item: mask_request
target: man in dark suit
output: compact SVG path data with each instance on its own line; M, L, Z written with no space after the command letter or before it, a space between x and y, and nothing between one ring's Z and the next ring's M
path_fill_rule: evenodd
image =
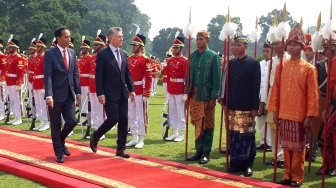
M118 123L118 131L117 150L116 155L125 158L129 158L130 156L124 152L126 143L128 119L128 97L130 96L134 102L135 97L134 88L127 61L127 54L122 50L120 48L123 42L123 38L122 29L118 27L113 27L108 31L109 46L97 54L96 67L96 89L99 102L104 105L105 113L106 111L107 118L99 128L99 129L90 135L90 146L93 152L97 151L98 139Z
M56 157L56 161L60 163L64 163L64 155L70 156L71 154L65 146L65 140L68 134L73 130L76 125L75 110L75 101L80 105L80 99L81 91L75 51L69 48L68 49L71 38L70 31L65 27L60 27L55 32L55 37L58 43L56 47L45 52L44 67L44 79L46 102L48 107L50 119L52 141L54 150ZM65 122L63 129L61 131L61 115Z

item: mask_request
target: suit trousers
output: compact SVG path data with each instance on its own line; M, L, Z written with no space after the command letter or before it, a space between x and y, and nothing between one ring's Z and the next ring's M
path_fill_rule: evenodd
M50 118L50 124L53 147L54 149L55 155L59 155L63 154L63 152L65 141L66 138L69 134L75 127L77 123L76 124L75 111L75 100L69 89L69 94L67 99L63 102L54 102L54 104L53 108L49 107L48 107ZM64 127L62 130L61 127L62 123L61 119L62 116L65 122Z
M99 128L93 134L93 139L97 140L101 137L118 123L118 128L117 135L118 133L117 146L117 150L124 150L125 148L126 141L127 137L128 121L128 99L126 98L121 98L118 100L110 100L107 98L104 108L106 113L107 118Z

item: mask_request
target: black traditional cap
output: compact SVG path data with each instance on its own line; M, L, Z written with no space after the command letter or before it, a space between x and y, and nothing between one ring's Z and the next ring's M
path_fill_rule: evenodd
M3 48L4 41L1 39L0 40L0 48Z
M234 36L233 40L234 42L238 42L247 44L248 42L248 38L245 36L239 33L236 33Z
M84 40L83 41L80 48L85 48L90 49L90 41L86 39Z
M146 37L140 34L137 34L134 38L131 44L132 45L136 45L145 46L146 41Z
M173 47L184 47L184 37L176 37L173 42Z
M105 45L106 43L105 44L106 38L107 37L101 34L100 34L95 38L94 45L96 44Z
M47 40L46 38L42 37L38 40L36 47L37 46L38 47L42 47L46 48Z
M264 43L263 48L272 48L271 44L267 39Z
M10 47L19 48L19 44L20 44L19 40L12 38L14 39L11 39L8 43L8 47Z

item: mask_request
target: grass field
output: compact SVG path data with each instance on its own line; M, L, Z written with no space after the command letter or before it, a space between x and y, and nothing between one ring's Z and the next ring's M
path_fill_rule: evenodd
M178 162L224 172L225 170L225 155L218 153L219 139L220 115L220 106L217 104L216 111L216 115L215 134L213 148L210 158L211 159L209 163L205 165L200 165L194 162L188 162L184 161L184 142L180 143L168 142L163 141L161 133L161 124L162 120L161 117L164 99L162 89L159 85L157 94L149 99L149 110L148 108L149 117L148 134L145 139L145 145L143 149L137 149L133 148L127 149L127 152L135 153L148 156L156 157L162 159ZM272 181L273 173L273 168L266 166L262 163L262 152L258 152L256 158L254 165L254 172L252 178L268 181ZM310 174L308 174L308 163L306 163L305 180L303 187L321 187L321 177L314 174L322 164L320 155L312 165L312 169ZM38 187L42 186L4 173L0 173L1 179L1 183L0 187L3 187L2 184L9 185L18 185L14 187ZM116 129L108 131L107 138L99 143L99 145L114 148L116 148ZM194 151L194 129L190 123L189 125L189 155L192 155ZM74 131L76 134L68 138L89 143L88 142L90 141L82 139L81 127L77 126ZM332 177L326 177L326 187L336 187L336 178ZM19 129L26 130L30 127L26 119L25 123L19 126L13 127ZM278 179L282 178L283 170L279 168L277 175ZM222 147L225 148L225 131L223 131L223 142ZM267 152L267 161L272 158L271 152ZM257 146L259 143L259 133L256 134L257 142ZM50 134L50 131L46 131L42 134ZM130 140L131 136L127 139Z

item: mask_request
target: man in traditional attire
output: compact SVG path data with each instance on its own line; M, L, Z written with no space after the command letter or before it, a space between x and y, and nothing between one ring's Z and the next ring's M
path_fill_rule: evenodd
M260 136L260 144L261 145L257 146L257 150L263 150L264 148L264 144L266 144L266 149L267 151L271 151L271 133L269 127L267 130L266 139L266 143L264 143L265 128L266 116L266 105L268 93L269 80L269 71L271 60L271 50L272 46L271 45L268 41L264 43L263 50L263 54L264 60L260 61L261 78L260 89L260 103L258 112L258 116L256 117L256 121L258 125L258 129Z
M278 183L295 187L302 185L304 178L305 145L306 143L306 128L308 128L312 125L313 118L318 116L318 94L317 73L315 67L305 61L301 57L301 53L304 47L304 34L300 25L298 23L290 32L286 42L287 50L291 57L289 60L284 61L282 66L277 64L274 82L268 106L269 111L274 112L274 123L276 123L279 128L281 143L284 153L285 170L284 172L283 179Z
M336 76L336 40L332 40L332 49L331 47L332 63L330 73L331 78L329 87L331 95L332 95L331 104L326 104L327 84L328 74L327 76L328 64L328 58L326 58L322 61L318 62L316 66L318 72L319 92L319 117L315 124L321 128L319 132L319 136L318 137L322 155L323 157L323 153L324 139L325 133L327 130L326 147L326 152L325 167L326 175L331 176L336 176L336 138L335 123L330 121L329 126L331 127L327 129L327 124L325 120L326 113L325 115L326 108L329 108L331 112L329 116L330 120L335 115L336 103L335 105L336 96L335 94L336 90L335 85L336 79L335 74ZM327 56L328 48L328 40L324 40L324 51ZM318 175L322 175L322 167L314 174Z
M198 49L192 53L190 65L190 78L187 78L187 92L190 97L190 103L189 101L191 123L195 126L195 143L196 153L187 159L187 161L199 161L200 164L204 164L208 163L213 141L215 107L220 91L220 78L221 74L220 61L218 54L207 47L210 39L210 33L205 31L199 31L197 35L196 41Z
M269 83L270 85L270 89L269 93L268 100L271 92L274 80L276 66L280 63L280 57L283 57L283 61L284 61L290 58L290 56L286 51L285 52L281 43L281 39L278 39L275 34L276 33L271 31L270 35L270 39L272 43L273 51L276 55L275 57L272 57L272 63L270 79ZM273 155L272 156L274 156L275 152L276 136L276 128L274 123L273 120L274 113L269 111L268 110L266 117L266 121L271 132L271 137L272 151ZM276 155L277 157L276 161L279 168L284 168L284 160L283 151L281 147L280 138L280 136L278 136L278 151ZM272 158L272 160L265 163L266 165L274 167L274 161L273 157Z
M151 59L144 55L145 44L146 42L146 37L138 33L134 38L131 44L133 47L132 51L133 55L128 58L128 65L132 78L136 96L134 101L128 100L128 116L130 124L129 125L132 136L132 140L126 144L127 148L133 146L138 149L143 148L144 144L144 138L146 134L146 129L147 125L146 119L147 103L150 96L152 81L151 73L152 71Z
M166 73L167 75L169 99L168 100L169 114L169 118L170 124L172 128L172 135L164 139L170 141L180 142L184 140L184 133L186 128L185 111L185 102L188 96L185 94L185 83L186 71L187 59L183 56L184 42L184 37L176 37L173 42L172 52L174 56L167 61Z
M230 165L229 172L244 172L244 176L248 177L253 175L252 168L256 154L255 133L256 132L254 120L259 108L260 98L259 100L261 78L260 69L260 64L254 59L246 55L246 50L248 46L248 41L246 37L240 34L236 34L231 46L232 52L235 58L231 59L229 63L228 78L229 80L227 90L228 88L228 96L224 95L224 99L221 101L226 101L226 97L228 97L228 107L229 129L229 145ZM225 87L226 83L221 83L222 87ZM222 81L227 80L222 77ZM222 75L226 77L226 74Z
M314 56L315 54L312 49L311 44L312 37L311 34L306 34L305 37L305 45L303 50L304 54L304 56L307 62L313 65L314 63Z

